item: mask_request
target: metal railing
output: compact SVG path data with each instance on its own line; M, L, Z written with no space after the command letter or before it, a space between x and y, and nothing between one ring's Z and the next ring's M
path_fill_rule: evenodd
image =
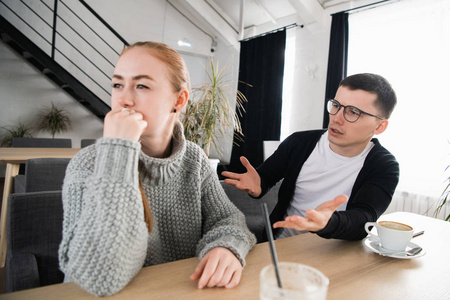
M83 0L76 1L64 0L42 0L38 1L28 0L0 0L1 10L1 15L21 31L34 42L52 58L67 70L101 99L106 102L110 97L110 77L116 61L122 49L130 44L122 37L91 7Z

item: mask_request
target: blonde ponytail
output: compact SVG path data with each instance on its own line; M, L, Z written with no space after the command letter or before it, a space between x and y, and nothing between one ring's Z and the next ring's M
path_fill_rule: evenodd
M143 204L144 216L144 221L146 222L148 231L150 234L152 230L153 220L153 219L149 202L146 196L145 195L141 182L140 178L139 180L139 188L141 195Z

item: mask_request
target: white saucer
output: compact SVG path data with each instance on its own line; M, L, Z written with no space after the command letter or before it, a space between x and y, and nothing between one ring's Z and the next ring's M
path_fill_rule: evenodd
M415 255L411 256L407 256L405 252L395 252L391 250L388 250L382 247L378 241L370 237L367 237L362 241L365 247L374 252L380 255L394 258L405 259L411 259L420 257L425 255L426 253L424 249L419 253ZM406 251L412 248L419 247L417 244L410 242L407 247Z

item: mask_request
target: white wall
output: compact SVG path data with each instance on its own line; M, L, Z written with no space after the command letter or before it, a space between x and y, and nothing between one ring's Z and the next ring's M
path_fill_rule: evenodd
M322 128L323 116L323 111L325 94L330 31L329 28L322 28L319 30L311 30L310 25L305 25L304 28L299 27L289 30L295 30L296 40L296 45L295 64L293 77L292 100L290 107L290 113L288 129L290 133L297 131Z
M211 53L211 36L218 36L218 45L213 55L221 66L228 65L227 71L231 84L237 85L239 58L239 52L234 45L230 45L210 28L198 29L181 14L164 0L152 0L150 6L147 0L122 1L118 0L92 0L87 2L117 31L131 43L140 40L152 40L165 42L181 52L188 62L193 86L204 80L204 75L199 73L202 68L201 63L197 65L190 63L198 58L199 62L204 62ZM54 103L70 112L73 125L71 131L58 137L72 137L73 147L79 147L80 138L96 138L101 136L102 122L88 112L67 94L25 62L4 44L0 44L0 60L1 78L0 87L2 91L0 117L0 127L13 125L16 121L31 122L40 109ZM293 98L289 128L289 132L322 127L322 111L325 89L329 36L329 27L318 30L314 23L301 28L291 29L296 31L296 59L293 77ZM225 162L231 153L232 141L230 131L229 138L224 141L225 146L224 158ZM186 38L193 44L192 48L181 48L176 44L178 40ZM37 133L35 137L47 137L49 134ZM308 74L308 70L315 69L313 78Z

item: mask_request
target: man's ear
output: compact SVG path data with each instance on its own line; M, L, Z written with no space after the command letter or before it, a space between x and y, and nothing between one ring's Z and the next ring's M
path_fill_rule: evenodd
M384 119L380 121L378 125L374 131L374 134L377 135L383 133L386 129L388 125L389 121L386 119Z
M184 89L183 89L178 93L178 97L176 102L174 106L174 109L178 112L182 110L185 106L186 105L189 98L189 94L188 90Z

